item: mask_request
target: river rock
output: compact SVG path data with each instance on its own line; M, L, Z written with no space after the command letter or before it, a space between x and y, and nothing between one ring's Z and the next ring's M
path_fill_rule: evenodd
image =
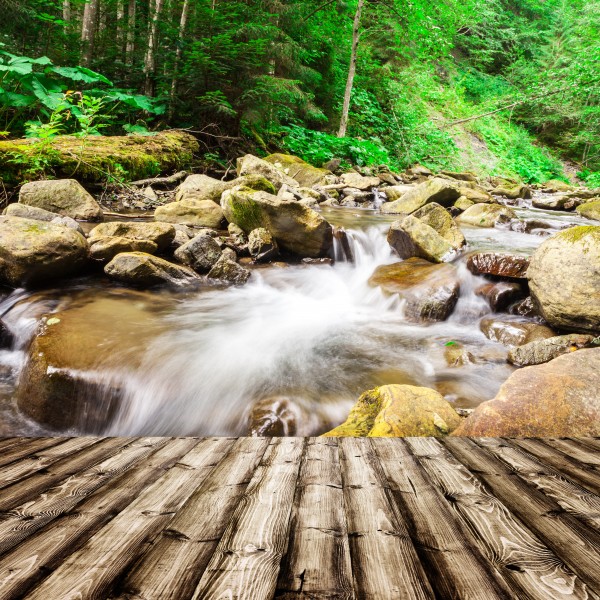
M295 201L286 201L265 192L258 192L242 187L226 191L222 196L221 205L228 221L235 223L248 233L257 228L264 228L269 231L281 249L302 257L317 257L330 254L333 243L333 234L331 225L317 212Z
M455 266L447 264L434 264L419 258L410 258L402 262L381 266L377 268L369 280L369 285L381 287L387 294L398 294L405 302L405 313L407 318L417 321L438 321L445 320L452 312L457 302L460 289L460 285Z
M173 241L175 237L175 228L171 225L163 223L143 222L109 222L98 225L90 231L89 236L90 243L94 240L114 237L125 238L136 241L148 241L154 243L160 252L167 249Z
M600 226L578 226L560 232L543 242L533 255L530 266L527 273L531 294L545 320L554 327L582 331L600 331Z
M103 211L93 197L74 179L59 179L57 180L46 180L30 182L22 186L19 193L19 203L43 209L64 216L68 216L75 219L91 221L103 221Z
M435 263L450 260L454 255L454 247L433 228L411 215L404 215L391 224L387 237L388 242L401 258L420 257Z
M436 391L428 388L406 385L386 385L364 392L351 410L347 420L342 424L324 435L328 437L344 436L349 437L410 437L425 436L440 437L453 431L460 423L461 419L451 405Z
M116 255L104 268L104 272L110 277L126 284L144 287L149 287L159 285L168 285L178 287L192 284L199 281L199 277L192 269L171 263L163 259L144 252L127 252Z
M600 435L600 387L597 382L600 369L600 349L586 349L561 356L545 364L523 368L514 372L502 386L495 398L482 404L454 431L453 435L476 437L583 437Z
M214 238L205 232L202 232L184 244L176 250L174 255L177 260L190 267L198 272L207 272L214 266L221 256L222 252L220 245Z
M76 231L64 226L46 222L9 216L0 216L0 282L4 282L14 287L54 280L80 273L88 261L88 244L84 237Z
M195 174L187 177L179 186L176 191L175 202L194 200L192 201L209 200L219 204L222 193L227 190L240 185L244 185L253 189L275 193L275 188L268 180L259 175L248 175L228 181L224 181L218 180L203 174Z
M193 227L204 227L218 229L223 225L224 219L224 215L220 205L209 199L186 199L181 201L172 202L156 208L154 216L155 220L160 222L181 224Z
M475 204L475 203L464 196L460 196L458 200L456 200L453 206L461 212L463 212Z
M355 188L362 191L371 191L372 188L379 187L382 183L379 177L369 176L363 176L356 172L352 171L343 174L341 177L341 182L351 188Z
M55 213L36 207L18 203L12 203L4 210L4 215L25 218L53 223L71 228L82 234L84 233L79 223L73 218L59 215Z
M0 319L0 349L9 348L12 344L14 340L12 333L4 323Z
M510 186L504 185L496 187L492 192L492 194L502 196L511 199L524 199L531 198L531 188L524 184L516 184L518 185Z
M482 188L478 186L473 188L464 186L460 186L459 189L461 196L469 200L475 204L482 203L493 203L493 197L487 192Z
M295 156L279 153L268 155L264 160L275 167L285 175L290 177L296 181L298 185L307 188L311 188L316 185L325 185L332 182L335 177L331 171L325 168L318 168L311 165L300 158Z
M551 196L535 196L532 201L533 207L546 210L568 210L569 208L573 208L574 204L571 198L565 195L553 195Z
M576 211L582 216L592 220L596 220L600 221L600 201L596 201L588 202L577 207Z
M549 180L542 185L542 191L547 193L568 192L573 191L574 187L569 184L559 180Z
M278 256L279 252L277 244L268 230L264 228L258 228L251 231L248 237L248 249L251 255L257 262L268 261Z
M533 300L531 296L528 296L522 300L517 302L509 307L509 313L513 315L517 315L522 317L537 318L541 318L539 313L539 309Z
M501 223L505 223L516 217L516 213L511 208L496 204L476 204L468 208L460 215L457 217L457 221L462 224L480 227L493 227L497 224Z
M491 309L495 312L500 312L506 310L512 304L527 295L521 284L516 282L503 282L490 282L482 285L475 289L475 294L486 299Z
M399 199L408 192L414 189L415 185L405 184L396 185L390 186L382 189L381 191L385 196L387 201L391 202L395 201Z
M99 237L90 239L90 256L92 259L104 262L108 262L113 259L116 255L125 252L143 252L151 254L155 254L158 250L157 244L150 240L139 240L123 237Z
M299 187L298 182L294 179L280 170L274 165L251 154L248 154L237 159L237 173L238 177L249 175L258 175L265 178L274 186L277 192L283 185L287 185L293 188Z
M237 263L225 254L223 254L208 273L208 277L211 279L215 279L236 285L242 285L246 283L251 276L251 272Z
M427 204L413 213L412 216L431 227L451 245L454 249L459 250L467 243L464 236L447 210L437 203L433 202Z
M457 172L442 170L441 174L447 177L461 181L473 182L477 182L477 174L470 172Z
M530 260L524 256L495 253L476 253L469 256L467 260L467 267L472 274L479 275L490 275L496 277L515 279L525 279Z
M547 339L553 337L557 334L548 327L537 323L518 318L511 318L506 316L501 318L491 317L484 318L480 322L480 329L489 340L496 341L507 346L520 346L534 341Z
M513 364L520 367L545 363L561 355L594 345L596 339L596 345L600 345L600 338L594 338L594 336L583 334L568 334L530 342L524 345L519 346L510 350L508 356L508 361Z
M458 185L448 180L440 178L433 178L418 185L405 193L397 200L388 202L383 204L381 209L383 213L404 214L410 214L417 210L429 202L435 202L445 206L450 205L461 196Z

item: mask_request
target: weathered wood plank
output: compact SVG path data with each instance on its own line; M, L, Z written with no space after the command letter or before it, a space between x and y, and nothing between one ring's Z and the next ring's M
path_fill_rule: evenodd
M35 498L41 493L55 486L65 479L86 469L113 455L126 445L132 442L135 438L107 438L80 452L74 457L68 457L57 462L42 471L37 472L31 475L24 481L15 483L8 486L0 491L0 513L6 512L24 502Z
M0 439L0 453L5 453L8 449L16 446L30 440L32 438L20 437L14 437L10 438L6 438Z
M434 595L404 523L393 508L393 498L386 488L385 476L369 438L339 438L347 524L350 545L355 593L360 600L409 599L431 599Z
M532 584L540 583L540 591L547 590L546 597L558 598L599 597L592 590L600 589L600 572L597 567L600 558L598 534L564 511L555 501L524 482L497 459L467 438L445 438L443 443L459 461L466 476L469 469L481 479L496 498L495 503L501 506L515 526L529 539L522 562L515 563L513 549L507 558L508 564L521 568L525 574L531 572ZM502 514L498 513L497 525L491 524L496 532L503 521ZM517 522L515 517L525 524L532 535ZM530 548L531 558L526 557ZM424 440L422 444L426 446L428 442ZM540 580L545 570L547 574Z
M139 554L145 543L153 538L168 522L221 459L234 441L226 438L211 438L202 440L162 477L142 492L138 497L97 533L79 550L73 554L45 580L27 596L30 600L67 599L105 599L116 579Z
M138 467L127 471L107 484L78 505L74 511L68 512L26 540L0 559L0 599L5 600L16 600L20 598L43 578L47 576L54 570L71 554L77 550L106 523L133 501L141 491L155 481L178 460L198 443L198 439L188 438L180 438L169 442L150 456Z
M0 489L23 479L36 472L46 468L50 465L65 457L69 457L77 452L95 444L99 442L102 438L92 437L79 437L65 440L57 445L46 448L31 454L15 462L0 468Z
M22 458L30 455L49 447L57 445L66 440L66 438L24 438L24 441L15 445L11 445L4 451L0 454L0 468Z
M572 461L582 463L584 466L594 468L600 467L600 450L591 448L584 443L583 440L575 439L565 439L552 438L539 441L554 449L558 450L568 456ZM600 473L598 470L597 475L600 479Z
M230 451L189 499L148 551L128 574L120 588L119 598L153 600L178 600L191 597L226 528L228 523L269 444L269 439L239 438Z
M277 585L276 598L283 600L351 600L355 598L353 589L349 542L344 507L344 499L337 438L312 438L307 441L306 450L301 467L291 517L288 550L283 560Z
M92 493L101 487L109 480L119 475L147 456L156 448L165 444L168 438L142 438L126 447L120 452L94 467L69 478L56 487L46 491L36 499L12 509L0 522L0 554L9 550L47 524L71 509Z
M299 468L305 442L302 438L273 438L223 536L194 593L193 599L212 600L227 598L231 600L271 600L275 591L281 559L286 549L291 511Z
M483 438L474 440L478 445L484 447L507 465L525 481L556 501L562 508L595 529L600 531L600 497L594 494L554 469L545 465L534 457L508 441L497 438Z
M482 600L507 599L515 596L498 571L493 561L487 560L470 537L462 521L442 494L439 487L434 486L414 456L410 453L403 440L381 438L372 440L401 514L405 515L408 529L436 594L436 598Z

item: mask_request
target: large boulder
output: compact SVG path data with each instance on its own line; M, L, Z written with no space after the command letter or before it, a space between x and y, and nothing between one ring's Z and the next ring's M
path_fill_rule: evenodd
M467 267L472 274L479 275L486 275L496 277L514 279L525 279L529 263L529 258L524 256L486 252L471 254L467 260Z
M505 197L509 199L522 199L531 198L531 189L528 185L524 184L517 184L512 186L506 185L501 185L492 190L493 194Z
M164 223L142 222L109 222L98 225L90 231L89 236L90 243L94 240L98 240L113 237L125 238L136 241L148 241L154 243L159 251L163 251L167 249L173 241L175 237L175 228L171 225Z
M21 187L19 195L19 203L39 208L65 216L80 220L95 221L103 221L103 211L93 197L74 179L60 179L56 180L46 180L30 182Z
M440 437L453 431L460 423L461 419L451 405L436 391L428 388L405 385L386 385L365 392L353 407L346 421L342 424L324 435L328 437L340 436L357 437L405 437L428 436Z
M541 340L533 341L521 346L511 349L508 355L508 362L520 367L540 364L545 363L561 355L581 349L593 346L596 339L593 335L579 334L568 334L570 335L557 336ZM595 345L600 345L600 338L597 344Z
M105 273L110 277L124 283L142 287L149 287L159 285L168 285L178 287L193 284L200 280L199 276L189 268L171 263L165 260L143 252L127 252L116 255L104 268Z
M447 210L437 203L433 202L427 204L413 213L412 216L431 227L455 249L458 250L467 244L464 236L452 217Z
M600 331L600 226L578 226L559 232L544 242L534 253L527 273L531 294L543 317L552 325L558 328L571 329L578 331Z
M248 154L237 159L237 174L239 178L248 175L257 175L263 177L273 184L277 191L284 185L294 188L300 187L298 182L272 164L251 154Z
M445 320L452 312L459 297L460 285L456 268L448 264L434 264L419 258L411 258L402 262L381 266L377 268L369 280L370 285L379 287L388 294L398 294L405 302L405 314L407 318L416 321L438 321Z
M207 272L214 266L221 256L221 248L218 242L212 237L204 232L196 236L178 248L174 253L175 258L184 264L199 272Z
M202 227L218 229L224 224L224 216L221 206L210 199L187 199L179 201L172 202L156 208L154 216L155 221L174 224L179 224L194 227Z
M4 210L4 215L25 218L63 225L73 229L83 234L83 230L78 222L74 219L70 217L64 216L36 207L18 203L12 203Z
M516 218L516 213L511 208L496 204L475 204L467 209L457 217L457 221L461 224L479 227L493 227L498 224L508 222L512 219Z
M311 165L298 157L280 153L268 155L264 160L272 165L285 175L294 179L299 186L310 188L315 185L324 185L330 182L334 177L333 173L329 170L324 168L318 168Z
M582 216L592 220L596 220L600 221L600 200L596 201L588 202L577 207L576 211Z
M556 333L548 327L535 322L526 320L516 316L510 316L506 315L501 317L486 317L480 321L480 329L487 338L507 346L519 346L527 344L534 341L543 340L554 337Z
M564 355L544 364L520 369L513 373L502 386L495 398L478 406L472 414L454 431L453 435L476 437L541 437L600 436L600 387L597 382L600 369L600 349L586 349Z
M449 242L445 239L433 228L411 215L404 215L391 224L387 237L388 242L401 258L419 257L436 263L450 260L454 255L455 250Z
M88 244L84 237L74 229L51 223L16 217L0 216L0 281L15 287L30 284L35 284L77 274L81 271L86 264L88 256Z
M526 296L525 286L518 282L506 281L501 281L497 282L488 282L483 284L475 289L475 294L485 299L488 303L491 309L495 312L501 312L508 308L510 305Z
M478 187L480 186L474 187L460 186L459 189L461 196L476 204L481 203L489 203L493 202L493 197L487 192L482 188Z
M452 205L461 195L457 184L445 179L439 178L433 178L422 183L403 194L398 200L385 203L381 209L383 213L406 214L410 214L417 210L429 202L434 202L446 206Z
M270 232L281 249L301 257L317 257L329 254L333 244L333 231L331 226L320 214L296 201L284 200L266 192L257 192L244 187L237 187L223 193L221 203L225 216L230 223L234 223L247 233L257 228L265 228Z
M363 191L369 191L381 185L381 181L378 177L370 176L364 176L354 171L350 171L341 175L341 182L350 188L354 188Z
M227 190L240 185L244 185L253 189L264 191L271 193L275 193L275 188L268 180L259 175L249 175L228 181L224 181L218 180L203 174L195 174L187 177L183 183L177 188L176 192L175 201L188 201L211 200L219 205L222 193Z
M123 237L116 237L97 237L89 240L90 248L90 257L95 260L102 262L109 262L118 254L125 252L142 252L152 254L158 252L158 247L156 243L152 241L143 239L139 240Z

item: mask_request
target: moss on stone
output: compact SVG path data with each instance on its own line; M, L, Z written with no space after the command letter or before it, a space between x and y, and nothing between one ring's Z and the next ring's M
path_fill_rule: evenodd
M560 239L570 243L576 243L585 239L589 235L596 237L600 240L600 226L577 226L565 230L559 233Z

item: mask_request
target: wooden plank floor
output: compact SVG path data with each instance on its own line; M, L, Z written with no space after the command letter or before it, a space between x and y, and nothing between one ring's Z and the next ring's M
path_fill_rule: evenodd
M502 439L232 438L86 438L0 439L0 600L22 598L39 600L86 599L118 600L191 599L265 600L498 599L600 599L600 439L506 440Z

